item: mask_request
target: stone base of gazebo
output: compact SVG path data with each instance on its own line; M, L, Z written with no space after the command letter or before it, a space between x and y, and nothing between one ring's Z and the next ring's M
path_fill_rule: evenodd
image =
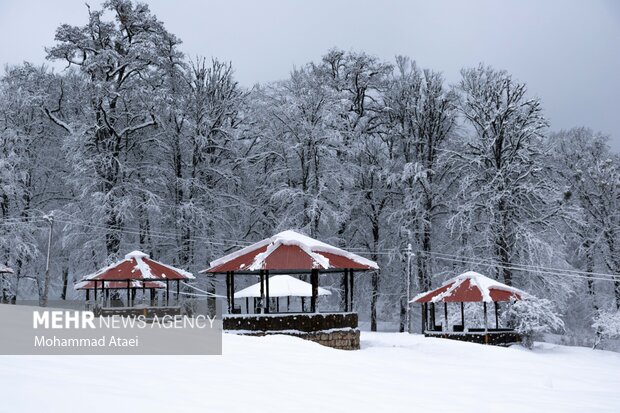
M490 345L505 346L522 342L522 336L518 333L511 329L490 329L486 331L483 328L478 331L456 332L428 331L430 330L424 331L424 336L456 340Z
M275 334L282 334L294 336L318 343L328 347L346 350L356 350L360 348L360 333L357 328L358 322L358 313L342 313L297 313L227 315L223 316L223 326L225 331L237 334L260 336Z

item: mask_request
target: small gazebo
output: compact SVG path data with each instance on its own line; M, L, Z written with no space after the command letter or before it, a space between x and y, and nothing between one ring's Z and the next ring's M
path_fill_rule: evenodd
M500 328L499 321L499 303L521 300L529 296L526 292L499 282L473 271L468 271L444 282L441 287L431 291L422 293L413 298L410 303L422 303L422 328L425 336L435 336L466 341L481 342L487 344L505 344L509 342L518 341L518 335L511 328ZM483 303L484 326L466 327L465 323L464 306L465 302L479 302ZM448 314L448 303L460 303L461 324L451 326L453 331L449 331ZM436 303L444 303L444 325L436 325ZM495 316L495 328L489 328L487 312L488 303L493 303Z
M269 281L263 285L259 282L234 293L234 299L245 299L246 313L250 313L249 299L251 298L254 302L261 297L261 292L269 288L268 296L276 299L276 312L280 313L280 298L287 298L286 309L287 313L290 309L290 297L301 297L301 311L303 312L305 298L312 296L312 284L301 280L290 275L283 274L269 277ZM324 288L318 287L318 296L324 296L331 295L331 292ZM254 304L254 310L256 310L256 305Z
M74 289L86 291L86 300L90 301L90 293L93 292L95 301L98 301L98 293L103 299L103 304L109 304L109 290L126 290L127 298L127 307L131 307L135 299L136 292L141 290L144 295L147 290L151 293L151 304L152 306L156 289L165 289L165 306L169 306L169 295L171 283L175 283L177 298L177 304L180 291L180 282L196 278L192 274L184 270L173 267L151 259L147 254L139 251L133 251L125 256L124 260L115 263L83 278L75 284Z

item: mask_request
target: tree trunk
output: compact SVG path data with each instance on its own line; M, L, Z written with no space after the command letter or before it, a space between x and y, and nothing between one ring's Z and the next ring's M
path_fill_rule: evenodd
M66 300L67 293L68 279L69 268L65 267L63 270L62 275L62 283L61 300Z
M371 281L371 290L372 288L371 297L371 331L377 331L377 304L379 292L380 270L376 270L372 272ZM377 252L379 241L379 225L377 220L373 224L373 247L372 260L376 262L378 261L378 256Z
M506 202L502 199L499 204L498 209L501 217L496 234L496 252L500 265L498 268L498 274L499 278L503 278L504 283L509 286L513 286L512 278L511 261L507 231L508 231L508 220L506 216L507 212L505 207Z
M587 291L592 300L592 304L595 311L599 310L598 309L598 305L596 303L595 291L594 286L594 281L591 274L594 270L594 259L592 251L593 242L589 239L583 242L583 247L585 251L586 267L585 271L586 271L588 279L587 280Z

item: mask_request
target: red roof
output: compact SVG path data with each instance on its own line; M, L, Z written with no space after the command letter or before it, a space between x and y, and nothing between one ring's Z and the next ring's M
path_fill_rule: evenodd
M239 272L255 272L260 270L281 271L301 271L308 272L314 269L322 271L335 271L347 269L362 270L369 270L378 269L377 264L373 261L298 233L291 231L285 231L263 240L211 262L211 267L202 272L221 273L230 271Z
M422 293L415 297L411 302L423 303L430 302L495 302L516 300L520 300L529 295L518 289L511 287L472 271L469 271L447 281L440 287L429 292Z
M135 251L126 255L124 260L118 262L84 278L74 287L77 289L88 289L90 284L85 284L84 282L99 280L118 282L119 288L127 288L127 280L133 280L137 282L136 288L142 288L142 281L154 281L163 282L167 280L185 280L195 278L192 274L186 271L169 266L151 259L145 254L139 251ZM159 288L154 284L150 284L147 282L144 288ZM106 283L106 288L110 285L117 285Z

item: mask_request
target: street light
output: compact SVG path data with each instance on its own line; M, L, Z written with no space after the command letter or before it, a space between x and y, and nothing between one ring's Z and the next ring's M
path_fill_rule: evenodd
M48 303L48 297L50 278L50 259L51 245L53 229L54 221L54 217L53 213L48 214L50 215L45 215L43 218L48 222L49 226L48 240L47 249L46 266L44 283L43 292L42 296L40 300L40 306L46 307Z
M411 334L410 311L411 289L411 259L413 255L411 242L410 242L404 252L407 257L407 271L406 290L407 288L406 295L406 303L405 320L407 328L407 332Z

